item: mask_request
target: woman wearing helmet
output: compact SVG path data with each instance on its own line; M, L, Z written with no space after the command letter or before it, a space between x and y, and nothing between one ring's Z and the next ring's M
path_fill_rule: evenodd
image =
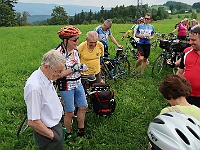
M149 150L199 150L200 148L200 122L195 118L189 115L188 115L181 113L173 112L170 112L156 116L153 121L149 124L148 131L147 133L149 141L149 146L150 144Z
M74 115L74 103L78 109L77 115L78 129L78 136L85 136L86 134L84 127L85 115L88 105L86 99L84 90L80 80L81 75L80 72L88 71L87 70L87 66L80 64L80 60L78 54L78 52L76 48L78 43L78 39L81 32L79 29L74 26L69 25L62 28L58 31L59 38L63 40L62 41L60 45L55 49L61 52L66 59L66 70L62 72L63 73L59 76L61 77L57 82L58 88L60 92L61 96L65 103L64 108L65 113L64 118L64 124L66 128L65 141L66 139L67 144L74 141L73 140L71 133L72 118Z
M189 81L188 81L184 78L178 75L172 74L166 76L160 85L159 90L162 94L165 99L170 103L171 107L167 107L161 110L160 114L162 114L170 112L181 112L183 113L191 116L198 120L200 120L200 110L197 106L189 104L186 99L191 93L191 87ZM174 150L173 147L167 149L172 149ZM183 150L185 149L181 149L181 147L180 146L180 150ZM163 147L161 147L159 148L163 149ZM181 126L181 121L180 124ZM166 126L169 124L165 125Z

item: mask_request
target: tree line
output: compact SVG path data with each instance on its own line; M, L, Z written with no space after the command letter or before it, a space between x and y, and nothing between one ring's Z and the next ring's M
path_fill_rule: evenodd
M100 11L96 12L92 12L91 10L88 12L84 12L82 9L82 13L78 13L73 16L68 16L67 12L64 8L60 6L56 6L52 9L51 18L40 22L37 22L37 24L42 25L57 25L70 24L74 25L79 24L95 24L103 22L104 20L109 18L112 19L113 23L118 23L122 24L127 23L131 23L136 22L138 18L145 15L148 12L152 14L152 18L154 21L159 20L167 19L169 18L169 14L167 10L167 9L171 10L171 14L178 14L185 13L186 10L191 13L192 13L194 17L192 18L195 18L195 13L200 12L200 2L195 3L191 6L180 2L169 1L163 5L157 6L158 7L154 6L149 7L148 4L136 6L132 5L124 7L126 6L123 5L114 7L109 10L105 10L103 6L101 6ZM20 26L29 25L28 21L27 23L27 19L30 15L29 13L25 11L21 13L14 10L14 4L17 3L17 0L0 0L0 26Z

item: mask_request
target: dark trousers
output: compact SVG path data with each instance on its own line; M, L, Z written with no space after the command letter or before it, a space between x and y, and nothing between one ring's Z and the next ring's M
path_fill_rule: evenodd
M55 126L50 129L52 130L54 134L54 138L52 140L47 137L42 135L35 131L34 130L34 135L36 143L36 144L39 148L39 150L63 150L62 137L62 124L60 123Z
M197 97L191 96L187 98L187 102L200 108L200 97Z

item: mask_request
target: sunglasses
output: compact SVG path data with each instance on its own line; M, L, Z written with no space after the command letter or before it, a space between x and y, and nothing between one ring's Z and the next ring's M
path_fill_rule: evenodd
M77 42L77 41L79 38L80 37L73 39L70 41L76 42Z
M152 18L145 18L145 20L150 20Z

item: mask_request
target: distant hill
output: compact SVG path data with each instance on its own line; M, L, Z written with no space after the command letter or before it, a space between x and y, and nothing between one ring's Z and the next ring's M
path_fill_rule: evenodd
M71 5L65 5L53 4L37 3L25 3L19 2L15 5L14 9L18 12L22 12L24 11L29 12L30 15L51 15L52 11L52 8L53 10L55 6L59 6L63 7L69 16L73 16L78 13L81 13L82 9L85 12L89 12L91 8L92 13L93 12L97 12L100 11L101 8L100 7L90 6ZM106 10L110 10L110 8L105 8Z
M28 17L27 22L31 23L31 24L35 22L40 22L51 18L51 16L49 15L30 15L32 16Z
M54 7L56 6L60 6L64 8L66 12L69 16L74 16L74 15L82 12L82 9L85 12L89 12L91 10L92 12L96 12L100 11L101 8L100 7L90 6L71 5L64 5L54 4L36 3L25 3L19 2L15 5L14 10L15 8L16 12L20 12L23 13L21 12L26 11L27 12L32 16L28 17L28 22L31 23L38 21L42 21L51 18L52 9L56 8ZM110 8L103 8L106 10L110 10Z

